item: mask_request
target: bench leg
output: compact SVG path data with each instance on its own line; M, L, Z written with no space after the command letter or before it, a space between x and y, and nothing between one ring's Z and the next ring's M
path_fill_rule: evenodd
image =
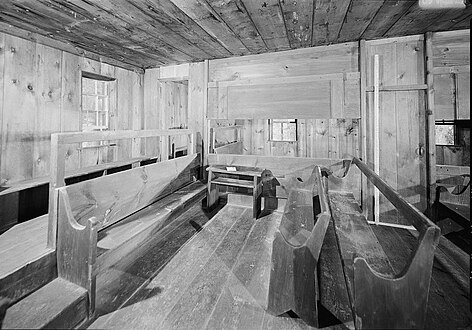
M218 192L218 188L216 184L212 183L213 175L211 169L208 174L207 193L207 208L211 208L218 200L219 196Z

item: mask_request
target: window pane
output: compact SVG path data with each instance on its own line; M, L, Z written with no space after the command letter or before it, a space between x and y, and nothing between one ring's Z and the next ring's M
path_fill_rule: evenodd
M453 124L447 125L442 124L440 125L436 125L436 144L439 145L454 145L454 126Z
M97 94L99 95L103 95L107 94L105 92L105 82L103 81L97 81Z
M96 117L95 112L83 112L82 117L82 128L84 131L91 130L97 125L96 121Z
M82 78L82 86L83 94L91 95L95 93L95 80L86 78Z
M82 99L82 109L86 111L95 111L95 108L96 98L93 96L84 95Z
M277 141L282 140L282 125L281 123L273 122L272 125L272 139Z

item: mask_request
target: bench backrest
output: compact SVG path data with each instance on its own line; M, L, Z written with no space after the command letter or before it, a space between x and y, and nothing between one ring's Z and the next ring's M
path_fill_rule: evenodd
M98 222L98 230L108 226L134 213L176 190L191 181L198 163L198 154L186 156L124 171L59 188L59 203L68 203L73 217L78 224L85 225L89 218L95 217ZM58 213L59 222L66 215ZM63 208L59 207L59 212Z

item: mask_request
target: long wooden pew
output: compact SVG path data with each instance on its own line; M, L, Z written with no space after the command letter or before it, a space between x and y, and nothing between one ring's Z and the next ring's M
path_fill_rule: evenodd
M58 276L87 289L89 297L89 317L94 313L95 301L95 283L98 270L97 263L97 236L99 232L148 206L164 196L168 195L190 182L195 174L199 165L198 156L194 154L126 171L64 187L58 188L55 195L58 200L57 220L58 224L57 254Z
M440 235L440 229L431 221L390 187L376 174L357 158L353 158L345 178L339 178L333 175L329 176L328 190L330 207L333 218L350 302L355 320L355 328L362 329L424 328L430 282L435 249L438 243ZM376 186L379 190L419 232L417 247L412 253L410 260L401 273L395 273L388 258L377 239L352 193L343 188L343 184L356 168L360 170L364 176Z
M200 155L194 153L192 132L188 130L151 130L149 131L127 131L52 134L51 159L50 201L48 218L48 249L54 252L47 256L58 260L47 264L54 267L54 277L46 283L36 281L28 286L32 293L23 297L7 310L4 322L5 327L18 327L29 328L44 327L65 328L74 327L93 316L95 305L95 280L98 272L139 249L163 228L188 205L204 195L205 186L198 182L194 182L200 167ZM65 186L65 161L67 144L91 141L144 138L177 135L189 135L187 149L190 155L155 163ZM100 236L103 242L98 252L97 241ZM169 195L179 189L179 193L174 197Z
M470 223L470 167L462 166L437 165L436 196L433 206L433 220L439 225L442 230L443 235L447 234L452 231L459 230L469 227ZM450 218L455 223L450 223Z
M325 234L331 217L328 205L326 181L319 166L315 166L311 175L306 181L296 176L289 176L282 183L288 194L282 219L273 242L272 259L267 310L272 314L279 315L291 311L295 313L310 326L318 326L317 294L318 290L317 269L318 259ZM263 177L269 177L265 173Z

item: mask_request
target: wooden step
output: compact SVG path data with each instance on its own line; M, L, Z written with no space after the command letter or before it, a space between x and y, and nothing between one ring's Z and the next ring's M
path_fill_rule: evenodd
M3 328L8 329L29 328L27 329L48 328L72 328L78 325L87 318L87 290L60 278L57 278L9 308L6 313L3 323Z

